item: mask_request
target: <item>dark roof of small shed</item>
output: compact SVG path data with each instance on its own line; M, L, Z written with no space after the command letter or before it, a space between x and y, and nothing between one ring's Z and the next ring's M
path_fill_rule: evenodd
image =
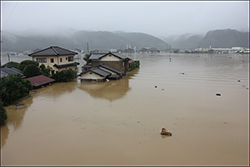
M51 78L47 77L43 75L40 75L38 76L31 77L26 79L32 82L30 83L35 87L43 85L49 83L56 81L55 80Z
M43 49L33 53L29 54L29 56L50 56L65 55L76 55L77 53L67 49L57 46L50 46L50 47Z
M1 66L0 68L1 74L1 78L6 77L8 78L9 76L9 74L14 74L15 75L19 74L23 77L21 78L25 78L25 75L24 77L23 72L11 66Z

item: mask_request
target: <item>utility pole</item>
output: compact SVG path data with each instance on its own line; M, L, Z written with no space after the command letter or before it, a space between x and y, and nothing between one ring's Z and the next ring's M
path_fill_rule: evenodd
M10 63L10 56L8 52L8 59Z
M89 53L89 46L87 41L87 53Z

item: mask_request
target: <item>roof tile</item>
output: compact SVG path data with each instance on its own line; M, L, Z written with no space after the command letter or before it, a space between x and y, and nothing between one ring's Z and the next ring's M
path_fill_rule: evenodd
M59 55L73 55L77 54L77 53L67 49L56 46L50 46L50 47L43 49L33 53L29 54L29 56L51 56L56 55L54 56Z
M40 75L38 76L31 77L26 79L32 82L30 83L35 87L43 85L49 83L56 81L55 80L51 78L47 77L43 75Z

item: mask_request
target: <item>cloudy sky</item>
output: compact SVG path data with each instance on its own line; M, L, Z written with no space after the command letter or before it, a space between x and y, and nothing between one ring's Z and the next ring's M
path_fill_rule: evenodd
M64 1L60 2L40 1L42 2L1 1L1 31L29 31L31 32L35 30L50 32L58 32L61 30L69 29L80 30L103 31L116 31L137 32L141 32L153 35L158 37L163 36L176 35L188 33L192 33L205 34L208 30L223 29L234 29L242 31L248 31L249 27L249 1L213 1L199 1L201 2L193 1L156 1L133 2L125 1L112 1L106 2L98 1L93 2L79 1L71 2Z

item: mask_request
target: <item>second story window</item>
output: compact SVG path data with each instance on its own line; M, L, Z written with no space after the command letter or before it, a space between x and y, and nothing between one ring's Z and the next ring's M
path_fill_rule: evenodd
M52 57L50 60L51 63L54 63L54 59Z
M40 63L47 63L47 59L45 58L36 58L36 61Z
M73 59L73 56L69 56L68 59L69 63L71 61L75 61Z
M60 62L62 62L62 58L60 58Z

